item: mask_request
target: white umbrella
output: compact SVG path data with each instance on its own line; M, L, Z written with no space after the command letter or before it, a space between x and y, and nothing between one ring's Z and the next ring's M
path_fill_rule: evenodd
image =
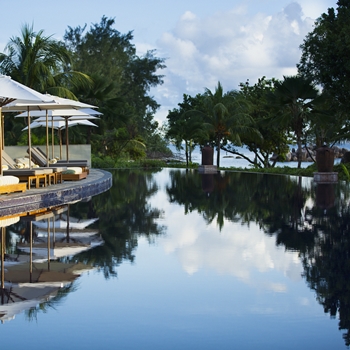
M0 74L0 95L1 107L6 105L11 104L15 101L22 104L45 103L53 102L52 96L42 94L26 86L11 79L11 77Z
M97 125L93 123L88 120L69 120L68 123L68 127L70 127L76 125L82 125L93 126L97 127ZM48 122L48 126L51 128L58 129L65 129L66 125L65 121L63 120L54 120L53 122L51 121ZM35 128L42 127L46 126L46 121L44 120L39 120L37 119L32 122L30 126L32 129ZM24 128L23 127L22 131L28 129L28 126Z
M74 100L63 98L57 96L46 94L45 96L54 102L42 103L19 103L13 102L8 104L3 110L4 112L23 111L27 111L28 117L28 136L29 156L31 159L31 147L30 126L30 122L29 111L46 111L46 120L48 123L48 116L49 110L64 110L69 109L78 110L84 108L98 108L95 106L91 105ZM67 141L67 150L66 148L67 161L69 160L68 149L68 138ZM66 116L60 115L68 121L71 116ZM48 140L48 126L45 132ZM47 145L47 157L48 155L48 143ZM68 126L66 129L68 130ZM68 131L65 132L68 133Z
M45 120L38 118L31 123L30 126L31 129L41 127L45 127L48 125L50 128L58 130L59 137L60 153L60 158L62 158L62 140L61 131L67 127L67 123L64 119L58 120L60 119L54 119L53 121L49 121L47 125ZM77 125L82 125L98 127L97 125L93 123L88 120L80 119L74 119L68 121L68 127L74 126ZM54 158L54 138L52 135L52 158ZM24 128L23 127L22 131L28 129L28 126ZM92 118L96 118L98 117L94 117Z
M3 75L0 75L0 118L1 116L0 125L0 173L2 176L2 150L3 146L2 123L2 108L3 108L16 102L22 104L31 103L48 103L54 101L50 96L44 95L30 88L11 79L11 77Z
M47 100L43 102L37 101L39 102L29 102L15 101L8 104L3 109L4 112L12 112L33 111L38 111L55 110L59 109L61 110L70 109L97 108L97 107L89 104L83 103L79 101L63 98L48 94L44 94Z
M65 109L59 110L53 109L55 110L35 110L30 112L30 116L33 117L37 117L42 118L46 121L46 114L49 117L56 119L61 119L65 120L64 117L69 116L67 117L80 116L90 116L90 113L88 113L81 109L75 109L71 108L69 109ZM28 113L29 112L25 111L15 116L15 118L28 117Z

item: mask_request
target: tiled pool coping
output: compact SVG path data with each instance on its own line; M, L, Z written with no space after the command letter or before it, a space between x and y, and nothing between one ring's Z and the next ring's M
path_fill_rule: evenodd
M15 193L7 195L0 195L0 217L15 215L27 212L48 208L65 204L99 194L106 191L112 187L112 174L106 171L98 169L90 169L90 172L87 178L79 181L66 181L63 183L37 189L34 188L23 193Z

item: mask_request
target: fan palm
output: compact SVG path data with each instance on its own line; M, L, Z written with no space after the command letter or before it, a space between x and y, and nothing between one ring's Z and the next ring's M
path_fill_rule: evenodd
M237 92L233 91L225 93L224 94L222 84L219 82L214 93L208 89L205 89L205 116L206 122L213 136L213 140L217 151L217 166L220 167L220 148L229 141L241 146L241 135L246 134L254 135L254 137L259 138L261 137L260 133L254 128L252 119L249 115L247 101Z
M4 49L8 54L0 53L0 72L11 77L29 87L41 92L46 92L68 98L76 98L70 90L77 86L89 86L91 82L90 78L85 74L78 72L72 70L70 53L66 48L63 43L55 40L50 36L45 36L44 31L34 32L33 27L25 24L22 28L20 37L12 37Z

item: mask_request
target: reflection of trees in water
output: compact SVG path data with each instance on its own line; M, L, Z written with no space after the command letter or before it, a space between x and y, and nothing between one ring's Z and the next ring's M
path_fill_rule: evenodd
M252 222L258 223L266 232L274 232L282 226L295 227L302 224L303 210L308 192L298 184L296 179L288 177L245 173L205 174L191 173L177 170L170 172L171 181L167 189L170 202L175 202L184 206L186 213L196 210L202 214L207 223L211 223L215 218L221 230L225 219L249 225Z
M116 266L124 260L134 261L134 251L137 246L139 237L144 236L151 242L154 238L154 236L162 233L165 228L156 224L156 219L161 217L162 211L156 208L152 208L148 203L149 198L157 192L158 188L153 178L152 172L148 172L139 170L119 170L117 171L112 171L113 179L113 185L109 191L92 198L90 203L80 203L74 206L74 211L79 210L79 206L84 205L88 206L87 210L92 217L99 217L99 220L94 225L98 226L101 235L105 243L91 250L86 251L74 257L74 259L89 264L91 264L102 269L106 278L116 275Z
M186 213L196 210L202 214L205 220L209 223L216 217L220 230L224 224L224 220L239 221L243 224L257 223L266 234L276 237L276 244L285 246L287 250L299 251L304 269L304 276L310 288L315 290L319 302L330 316L339 318L339 329L347 330L343 336L346 344L350 345L350 215L349 201L350 193L348 184L340 183L336 185L318 185L314 188L304 187L301 178L253 174L231 173L212 175L212 180L206 180L204 187L212 189L210 193L204 193L200 174L180 171L172 171L170 184L167 189L170 201L183 205Z
M302 261L304 269L304 276L310 288L316 291L318 302L323 306L325 313L329 313L332 318L339 317L339 330L347 330L343 335L346 345L350 346L350 235L350 215L349 200L348 196L349 192L349 186L340 183L335 189L337 193L336 197L335 205L326 212L321 208L316 206L310 209L309 215L312 221L312 226L316 233L316 237L313 249L302 255ZM332 193L328 196L332 197Z

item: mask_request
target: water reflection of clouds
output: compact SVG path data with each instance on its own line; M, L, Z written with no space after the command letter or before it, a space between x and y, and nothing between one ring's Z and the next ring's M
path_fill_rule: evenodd
M175 254L186 272L191 275L201 270L209 269L223 275L232 275L246 283L256 287L278 292L284 292L288 289L284 283L273 281L257 281L255 277L258 273L278 272L294 281L301 280L302 267L297 252L287 252L281 247L276 247L275 238L268 236L259 230L258 226L251 222L249 227L226 220L221 232L215 221L207 226L201 215L195 212L184 215L184 207L169 203L164 192L160 191L152 200L153 205L164 208L167 229L166 234L159 239L159 243L167 254Z

